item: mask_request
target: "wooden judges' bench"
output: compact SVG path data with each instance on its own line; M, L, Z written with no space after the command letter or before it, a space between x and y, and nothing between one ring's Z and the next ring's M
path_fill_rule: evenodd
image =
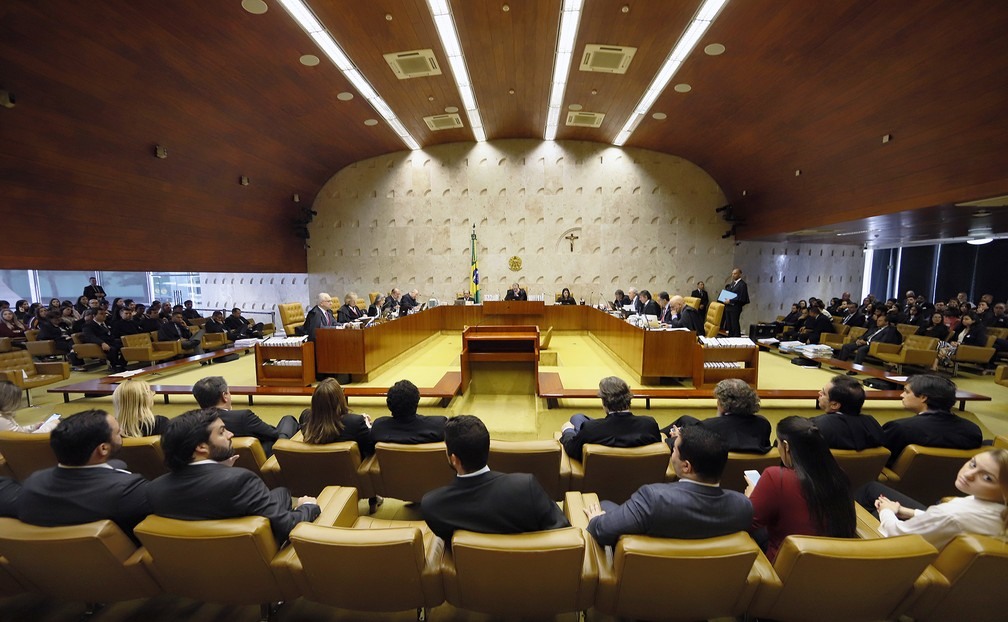
M353 375L357 381L366 381L371 372L432 336L446 330L461 332L466 326L537 326L542 333L549 328L560 331L587 331L639 376L641 383L656 383L660 377L692 377L696 335L687 331L646 331L592 307L575 305L546 305L540 301L490 301L480 305L443 305L385 323L359 330L321 328L316 333L316 370L320 373Z

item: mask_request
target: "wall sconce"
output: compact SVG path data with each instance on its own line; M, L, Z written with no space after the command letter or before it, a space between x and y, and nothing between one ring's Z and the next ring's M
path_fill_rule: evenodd
M294 193L293 196L293 202L298 203L300 202L300 197L298 193Z
M159 159L166 159L168 155L167 148L162 145L155 145L154 154Z
M246 176L241 176L239 180L240 185L244 186L248 186L250 182L249 178Z

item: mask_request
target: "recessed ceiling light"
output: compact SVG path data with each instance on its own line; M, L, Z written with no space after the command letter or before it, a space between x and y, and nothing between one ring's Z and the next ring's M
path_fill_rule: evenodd
M656 112L651 116L656 120L664 120L667 118L667 114L662 112Z
M570 104L568 107L569 110L574 111L579 111L583 109L583 106L580 104Z
M299 60L301 64L311 67L317 66L320 62L319 57L311 54L306 54L301 56Z
M428 101L433 102L434 100L434 96L430 95L429 97L428 95Z
M378 124L378 121L375 119L368 119L363 122L367 126L374 126Z
M990 216L991 212L991 211L986 209L982 209L973 213L972 216L976 218Z
M504 12L508 12L510 11L510 7L508 4L504 4L503 6L502 4L502 11Z
M799 169L796 169L794 174L795 174L796 177L800 176L802 173L803 172Z
M515 89L511 88L513 89L509 89L508 93L511 95L514 95L515 93Z
M393 16L390 14L386 14L385 16L385 20L390 22L391 21L393 20Z
M623 5L621 8L621 12L625 14L629 12L630 9L629 5Z
M262 0L242 0L241 5L243 9L252 14L260 15L266 13L268 9L267 4Z
M341 101L351 101L354 97L353 93L347 92L342 92L337 94L337 98Z
M717 56L723 54L726 50L725 45L718 43L713 43L705 46L704 51L706 55L713 56Z
M459 110L459 108L454 106L448 106L444 109L446 113L457 113Z
M691 85L686 83L679 83L674 86L674 91L681 93L689 93L692 89Z

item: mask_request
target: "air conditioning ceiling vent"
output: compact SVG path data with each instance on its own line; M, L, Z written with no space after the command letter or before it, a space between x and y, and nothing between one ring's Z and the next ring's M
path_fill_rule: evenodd
M572 111L567 113L566 125L574 127L587 127L596 128L600 127L605 115L604 113L577 111Z
M580 67L580 71L601 72L619 74L625 73L638 48L620 46L596 44L586 44Z
M424 120L429 128L433 131L452 129L462 128L463 124L459 114L443 114L424 117Z
M419 77L441 75L442 71L431 49L418 50L387 54L383 55L394 73L401 80Z

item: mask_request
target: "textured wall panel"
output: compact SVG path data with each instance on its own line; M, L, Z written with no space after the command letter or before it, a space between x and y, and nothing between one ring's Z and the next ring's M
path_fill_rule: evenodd
M515 279L526 285L530 295L545 294L548 298L567 285L576 297L610 297L615 287L689 293L697 279L721 282L730 271L735 251L731 241L720 239L727 227L714 210L726 202L720 188L702 169L678 157L639 149L621 149L596 143L570 141L503 140L477 144L457 143L374 158L351 165L335 174L316 197L308 257L310 294L323 290L338 298L351 289L359 293L417 287L423 295L447 300L468 287L470 233L476 224L483 292L502 294ZM509 271L508 259L518 255L524 264L520 272Z

